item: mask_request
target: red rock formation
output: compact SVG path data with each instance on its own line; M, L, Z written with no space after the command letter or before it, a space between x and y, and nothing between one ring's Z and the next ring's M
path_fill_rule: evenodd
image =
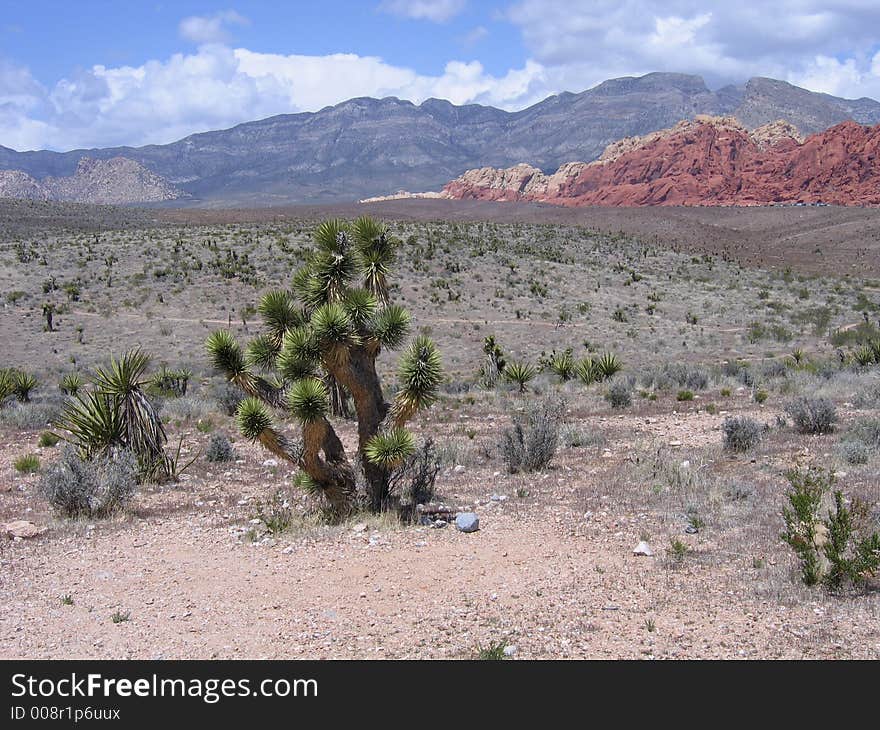
M445 186L443 195L449 198L536 201L568 206L729 205L759 205L775 203L827 203L841 205L880 205L880 125L866 128L854 122L845 122L801 141L792 127L781 121L749 132L735 120L701 117L662 132L613 144L595 163L569 163L550 176L524 164L503 171L490 168L469 171Z

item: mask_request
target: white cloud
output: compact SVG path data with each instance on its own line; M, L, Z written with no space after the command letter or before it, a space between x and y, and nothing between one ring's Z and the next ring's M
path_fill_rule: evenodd
M277 114L316 110L358 96L395 96L418 103L430 97L446 98L456 104L481 103L517 109L546 96L542 66L531 62L497 77L487 73L480 62L448 62L439 76L423 75L376 58L347 54L320 56L266 54L207 43L190 54L175 54L165 61L151 61L139 67L124 66L112 68L98 65L62 80L48 91L36 84L24 68L11 69L4 75L0 66L0 142L16 149L68 149L97 146L136 145L171 142L194 132L221 128Z
M413 19L422 19L439 23L446 22L463 11L466 5L466 0L385 0L379 5L379 9L390 14Z
M182 37L197 44L214 43L225 43L229 41L228 26L233 25L245 25L249 23L248 19L233 10L225 10L210 16L191 16L183 19L179 25L179 32Z
M880 42L880 4L874 0L777 0L771 4L757 0L705 0L697 4L689 0L518 0L507 12L508 19L520 28L526 45L535 61L545 66L548 78L577 91L609 77L659 71L678 71L703 75L709 84L741 83L752 76L771 76L849 96L877 94L880 83L870 64Z

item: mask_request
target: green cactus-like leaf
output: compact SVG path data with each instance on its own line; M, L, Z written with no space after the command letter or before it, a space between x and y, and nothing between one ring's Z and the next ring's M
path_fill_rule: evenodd
M396 467L415 452L415 445L414 436L406 429L399 426L388 431L377 434L366 443L364 450L366 458L372 463L388 469Z
M272 336L263 334L256 337L247 345L246 360L247 364L251 366L255 366L265 370L269 370L275 367L280 348L278 343Z
M251 441L256 441L264 431L272 427L272 417L267 407L258 399L250 397L243 400L237 408L236 416L240 432Z
M304 471L300 471L295 476L293 480L294 487L304 490L307 493L313 495L318 495L323 491L322 487L316 482Z
M409 333L411 320L408 312L402 307L398 305L390 305L376 315L373 322L373 336L382 346L388 349L394 349L402 345Z
M399 378L401 386L394 401L398 419L404 420L420 409L430 406L436 399L437 390L442 376L442 367L439 354L435 345L428 337L420 336L409 346L402 357L399 368Z
M322 350L339 345L348 345L356 343L356 337L351 319L343 306L335 303L328 303L318 308L313 314L311 320L311 325L314 335Z
M293 296L290 292L282 290L274 290L265 294L259 302L257 309L262 318L267 329L274 339L279 342L285 331L304 324L302 314L295 304Z
M344 304L345 309L354 325L359 328L363 329L376 314L378 307L378 303L374 295L365 289L352 289L347 292Z
M217 330L209 336L206 342L206 347L213 366L227 375L230 379L247 371L247 369L244 356L232 333L227 330Z
M315 378L307 377L298 381L293 385L288 393L288 405L294 416L304 423L312 422L326 417L329 410L329 395L323 382Z

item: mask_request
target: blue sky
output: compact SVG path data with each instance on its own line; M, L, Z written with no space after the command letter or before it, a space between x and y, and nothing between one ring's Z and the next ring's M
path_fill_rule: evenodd
M562 90L579 92L609 78L661 70L701 74L711 87L742 82L754 75L773 76L816 90L848 97L880 96L880 3L875 0L752 0L726 1L658 0L327 0L320 2L139 2L132 0L77 2L4 0L0 23L0 144L15 149L52 149L169 142L190 134L276 114L316 110L354 96L398 96L418 103L432 96L517 110Z

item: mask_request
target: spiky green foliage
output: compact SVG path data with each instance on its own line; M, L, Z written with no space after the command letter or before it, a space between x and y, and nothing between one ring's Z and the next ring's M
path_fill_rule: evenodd
M535 377L536 372L535 368L530 363L518 361L513 361L508 364L504 371L504 377L509 381L517 385L520 393L525 393L527 384Z
M390 302L388 281L395 247L384 226L366 217L349 224L340 220L328 220L318 226L314 235L316 250L292 277L291 292L271 292L263 296L258 309L264 325L261 333L247 346L245 355L230 333L222 330L211 335L205 343L212 363L249 396L238 408L239 426L245 436L301 467L303 484L327 497L336 516L347 514L359 499L356 469L362 469L367 487L364 501L373 509L385 509L389 504L391 475L411 453L411 437L402 427L414 414L434 401L441 377L440 355L428 337L417 337L401 356L398 370L400 385L393 404L385 401L375 362L383 350L404 346L410 327L410 315L401 307ZM329 419L344 413L348 397L353 399L358 419L358 454L349 458ZM285 408L301 426L302 443L290 442L273 425L272 408ZM256 368L275 373L275 381L255 375Z
M227 330L217 330L208 337L206 345L213 367L229 375L231 381L237 376L247 371L247 367L244 355L233 334Z
M394 246L386 231L385 227L369 217L364 216L355 221L353 228L353 235L364 288L372 294L380 304L388 303L388 287L387 278L395 256Z
M329 395L325 383L315 378L303 378L293 384L288 393L288 404L292 414L303 423L308 423L321 420L327 416L329 411Z
M584 358L578 362L575 368L575 374L580 381L586 385L589 385L601 379L595 363L591 358Z
M549 361L549 368L561 381L565 382L572 379L575 373L575 362L570 348L563 352L554 354Z
M21 402L28 402L30 399L30 392L38 387L38 382L35 376L29 373L22 371L18 371L15 375L13 386L13 391L17 399Z
M407 311L398 305L392 304L383 309L374 317L372 331L376 344L387 349L396 349L402 345L409 333L411 319Z
M365 446L365 454L371 463L390 469L400 465L403 461L414 453L416 448L414 437L406 428L396 427L388 431L379 433L372 437Z
M436 399L437 390L442 376L441 362L438 350L432 341L427 336L419 336L408 348L401 359L399 369L400 388L397 393L394 406L396 423L402 423L408 420L418 411L431 405Z
M242 435L253 441L258 439L261 433L272 427L272 417L267 407L257 398L250 397L244 399L239 405L236 414L237 422Z
M606 380L610 378L621 370L623 366L617 356L609 352L604 352L598 359L594 361L594 366L596 370L599 380Z
M15 371L11 369L5 368L0 370L0 402L12 394L14 386L14 377Z
M75 396L83 385L83 380L81 376L78 372L72 372L64 375L61 380L59 386L62 391L63 392L68 395Z
M129 449L136 455L143 477L158 480L172 479L176 477L176 462L165 453L167 438L161 419L142 388L147 382L145 372L150 360L149 355L136 348L118 359L112 358L108 366L95 369L93 390L83 395L79 394L65 402L60 418L55 425L69 433L67 440L76 446L84 458L91 459L116 450Z

